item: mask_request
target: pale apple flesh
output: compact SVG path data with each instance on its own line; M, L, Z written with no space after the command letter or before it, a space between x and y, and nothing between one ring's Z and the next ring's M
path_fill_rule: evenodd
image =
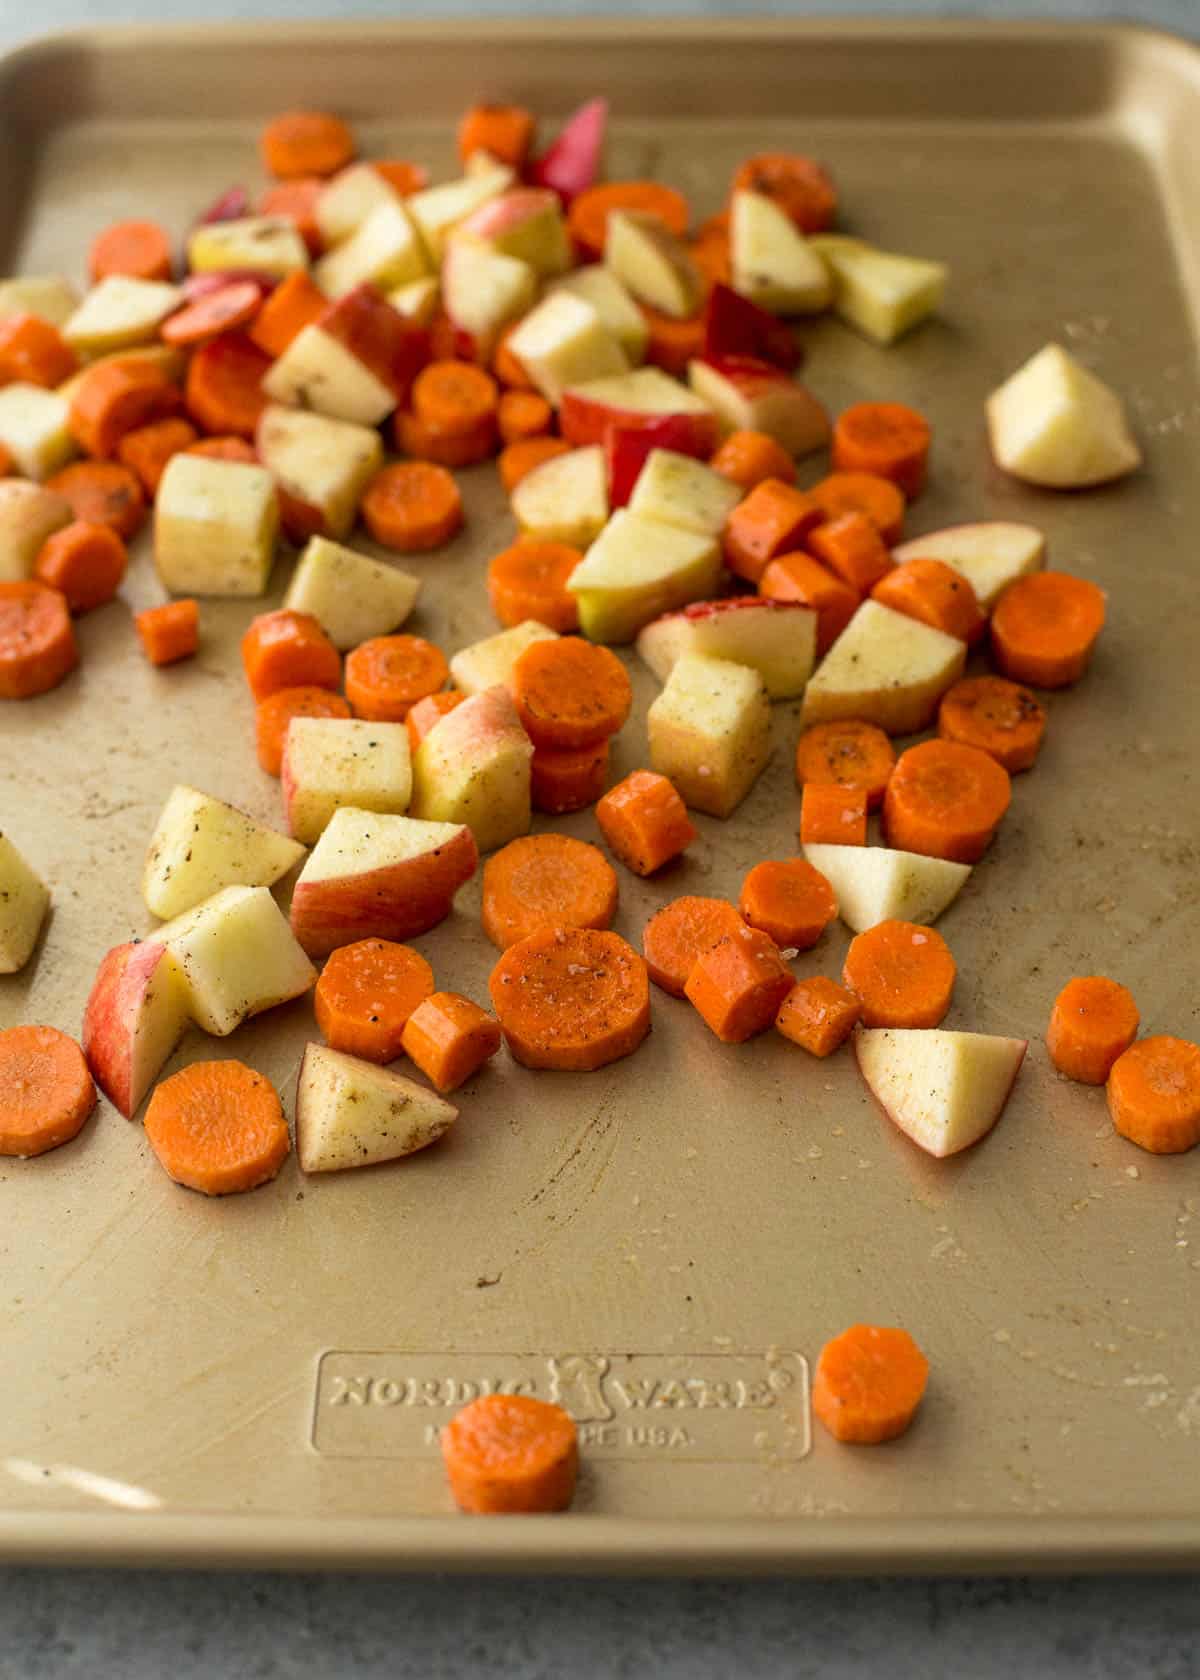
M937 1029L859 1029L855 1031L853 1043L860 1072L870 1092L889 1119L917 1145L939 1159L970 1148L990 1131L1004 1110L1026 1054L1027 1040Z
M281 790L289 832L299 841L314 845L338 808L346 806L371 812L403 814L409 807L412 783L408 731L403 723L355 719L294 717L289 724L284 743L281 767Z
M890 345L941 307L948 275L946 264L880 250L860 240L827 234L814 236L809 245L829 267L834 284L833 308L840 318L879 344Z
M647 720L651 767L671 781L688 806L718 817L728 817L753 786L769 758L771 712L765 687L757 671L727 661L688 654L677 660L665 688L649 709Z
M529 831L531 823L530 765L533 751L507 687L498 685L466 699L434 725L422 740L414 756L412 816L427 820L465 824L471 829L480 853L492 850Z
M1000 467L1023 481L1048 488L1079 489L1106 483L1135 471L1141 462L1141 451L1131 433L1123 404L1115 392L1057 344L1049 344L1023 365L987 399L986 412L992 453Z
M547 460L520 478L511 495L511 510L523 533L542 540L562 542L583 549L601 534L609 513L609 505L604 450L598 446L575 449Z
M801 721L805 727L820 721L855 718L876 724L890 734L914 733L930 724L942 694L963 674L967 644L870 599L861 604L840 637L834 642L805 690Z
M637 638L637 652L660 680L665 683L678 659L689 652L733 662L760 672L771 699L789 699L801 694L812 673L815 657L817 614L804 604L744 596L692 604L681 611L667 614L646 625Z
M655 449L650 452L637 479L628 504L631 512L688 530L715 537L720 534L730 513L742 498L741 487L692 456L667 449Z
M383 465L383 447L378 433L370 428L318 414L271 404L262 413L256 430L255 443L261 464L273 474L282 491L311 507L319 520L319 535L337 539L349 534L366 486Z
M536 271L526 262L497 250L484 241L459 232L450 240L442 268L442 298L447 315L457 328L468 334L480 360L489 361L504 325L526 314L534 303L537 287Z
M96 1082L122 1114L131 1118L188 1025L187 990L174 956L165 945L134 940L111 949L102 960L86 1004L82 1032L82 1048Z
M343 1170L403 1158L440 1140L457 1118L458 1110L435 1093L400 1074L320 1044L310 1043L305 1049L298 1078L296 1106L297 1154L302 1171L309 1173Z
M632 641L645 624L662 613L713 594L721 569L720 547L715 538L639 516L627 508L615 513L569 577L567 588L577 601L582 633L591 640L615 644Z
M732 196L730 229L733 289L763 309L784 314L813 314L828 308L832 300L833 286L827 266L796 227L789 215L769 197L752 191L737 191Z
M459 225L458 233L487 241L497 252L524 262L540 277L561 276L572 264L571 244L557 194L545 188L516 188L489 201Z
M826 877L833 889L841 919L857 934L885 920L897 920L931 926L956 898L972 872L968 865L891 848L808 843L803 846L804 857Z
M12 974L22 969L32 954L50 904L49 889L7 837L0 833L0 974Z
M508 339L508 347L545 398L557 407L568 387L621 375L628 369L628 358L618 339L606 327L596 309L585 298L563 290L553 290L527 315ZM569 442L577 441L564 432Z
M702 277L682 242L660 218L650 213L631 210L611 210L607 218L604 254L604 263L637 300L673 318L686 319L698 310L702 293Z
M143 898L152 913L165 919L176 917L230 885L271 886L305 856L303 846L262 824L234 806L184 784L174 787L159 817L147 849L142 886Z
M297 564L283 602L285 608L314 615L336 648L344 652L371 638L388 634L401 626L409 616L421 591L421 579L392 565L379 562L318 535L309 541Z
M800 458L828 445L832 427L827 411L808 389L771 364L751 357L735 356L712 361L698 360L689 363L689 382L694 392L710 407L725 431L754 430L765 432L792 456Z

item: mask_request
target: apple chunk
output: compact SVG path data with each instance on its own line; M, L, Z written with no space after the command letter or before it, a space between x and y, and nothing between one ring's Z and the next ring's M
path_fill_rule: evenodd
M1141 463L1141 451L1129 429L1124 407L1116 393L1057 344L1049 344L1023 365L987 399L986 410L990 443L995 460L1003 469L1023 481L1048 488L1077 489L1101 484L1132 473Z
M558 633L535 620L525 620L517 625L459 651L450 659L450 671L456 688L471 697L500 684L510 688L513 669L518 659L528 646L540 640L556 639Z
M188 267L193 273L234 270L252 270L283 278L291 273L309 268L308 252L292 218L285 216L257 216L197 225L189 236L187 250Z
M651 766L669 779L689 807L720 817L728 817L753 786L770 756L770 705L761 675L747 667L689 653L676 662L664 690L648 709L648 729Z
M830 268L834 286L833 308L840 318L879 344L890 345L940 308L949 271L943 263L882 251L862 241L835 235L817 235L809 243Z
M338 808L349 806L361 811L401 814L409 807L412 783L408 733L404 724L353 719L296 717L291 720L286 734L281 767L281 788L289 830L298 840L315 844Z
M405 200L405 208L415 223L433 262L438 264L444 254L446 243L452 231L487 202L505 192L514 184L514 171L506 165L499 164L489 169L409 195Z
M637 637L637 652L662 683L667 681L678 659L689 653L745 665L759 672L772 699L787 699L801 694L810 677L815 659L817 614L804 604L746 596L694 603L679 611L666 614L646 625Z
M313 279L328 298L337 299L364 283L370 283L385 291L420 280L428 273L429 265L421 239L400 201L379 203L344 242L338 244L318 261L313 271Z
M261 824L237 808L184 784L174 787L160 815L148 847L142 883L143 898L152 913L165 919L180 915L229 885L270 887L304 856L304 846Z
M527 264L538 277L558 276L571 267L572 250L558 195L546 188L518 188L493 198L459 225L458 233L486 241L498 253Z
M345 537L353 526L363 491L383 465L384 455L380 435L371 428L313 413L271 404L262 413L255 433L260 463L273 474L282 492L300 504L321 535L337 538Z
M23 968L33 951L50 903L50 891L7 837L0 833L0 974L12 974Z
M649 453L637 478L628 505L632 513L715 538L719 536L730 513L742 498L742 488L693 457L667 449L654 449Z
M169 947L150 941L132 941L111 949L101 962L84 1011L82 1047L96 1082L123 1115L131 1118L188 1025L188 994L181 969Z
M561 420L563 437L577 447L604 443L611 427L656 424L668 417L679 421L680 440L669 445L681 452L706 459L717 446L718 422L707 400L657 368L645 367L612 377L594 378L571 384L563 393Z
M794 457L802 457L826 446L832 430L827 411L808 389L772 363L743 355L692 361L689 365L689 379L693 392L711 408L725 431L750 430L763 431Z
M955 899L972 871L969 865L884 847L848 846L809 843L803 847L805 858L826 877L833 889L841 918L856 934L887 920L897 920L930 926Z
M314 210L314 217L324 246L328 249L350 238L379 206L398 204L400 197L371 163L355 163L344 169L327 182L317 198Z
M610 270L599 264L591 264L553 280L547 289L550 294L563 291L580 298L594 309L603 327L619 342L631 365L636 366L644 361L649 332L646 319L627 290Z
M69 404L60 394L32 384L14 382L0 389L0 440L21 474L30 479L44 480L78 452L68 424Z
M626 355L616 337L606 328L597 310L584 298L562 290L549 293L523 320L508 340L508 346L541 393L553 404L559 404L567 387L625 373L628 367Z
M422 821L404 816L375 814L344 806L335 813L302 870L292 899L291 922L298 941L311 956L322 956L342 945L372 936L403 941L428 930L449 915L455 892L476 872L479 851L467 825Z
M607 217L603 262L637 300L671 317L683 320L695 314L701 303L702 279L685 246L658 215L632 210L612 210Z
M632 641L644 625L660 614L713 594L721 571L720 545L714 537L683 529L621 509L615 513L569 577L567 588L577 599L582 633L594 641L617 643Z
M56 491L18 479L0 480L0 582L15 582L30 578L40 549L49 536L73 520L71 504Z
M519 480L511 495L511 509L523 533L540 540L562 542L582 549L602 532L609 510L605 456L602 448L595 445L576 449L544 461Z
M265 467L180 453L171 458L160 481L155 504L154 559L161 582L174 593L226 597L256 596L265 591L273 563L279 524L279 501L273 476Z
M227 1036L245 1019L305 993L315 984L316 975L266 886L230 886L159 929L143 943L167 946L179 966L187 996L188 1013L197 1025L216 1036Z
M296 1108L297 1154L302 1171L309 1173L343 1170L397 1159L429 1146L441 1138L457 1118L458 1110L432 1091L395 1072L316 1043L306 1045L298 1077Z
M534 304L538 282L530 264L494 249L490 244L459 231L448 244L441 272L441 291L446 314L457 329L468 335L476 355L482 362L489 362L503 328L511 321L527 314Z
M31 314L57 327L62 327L79 305L79 295L69 281L60 275L29 275L0 280L0 321L19 314Z
M1044 564L1046 545L1044 534L1034 526L1018 522L986 521L945 528L910 540L891 551L897 565L918 557L938 559L960 573L971 585L983 611L989 614L1005 588L1019 577L1039 569Z
M924 1150L940 1159L972 1146L993 1127L1003 1111L1028 1049L1024 1039L931 1029L858 1029L853 1040L860 1072L869 1090L890 1120Z
M275 402L303 408L368 427L376 426L397 406L406 400L411 383L429 356L428 333L394 309L371 284L362 284L335 300L319 318L300 331L264 376L261 390Z
M464 823L471 829L480 852L492 850L529 831L531 820L530 769L533 747L520 721L509 689L499 684L466 699L439 720L423 738L414 755L412 816L446 823Z
M92 288L62 327L62 335L71 348L86 357L143 344L156 338L162 321L183 303L183 295L179 288L166 282L149 281L111 274Z
M405 622L414 606L421 588L421 579L394 566L376 561L318 535L310 538L295 569L283 602L285 608L314 615L336 648L344 652L369 639L391 633Z
M869 599L862 604L827 654L806 688L801 719L803 726L832 719L856 718L875 723L890 734L914 733L930 724L941 696L963 673L967 650L964 642Z
M770 197L751 191L737 191L732 196L730 231L734 290L763 309L783 314L817 313L827 308L832 300L833 286L827 266L807 242L788 215Z

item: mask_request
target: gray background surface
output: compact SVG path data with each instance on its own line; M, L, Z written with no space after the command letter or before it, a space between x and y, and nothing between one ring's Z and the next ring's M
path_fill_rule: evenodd
M655 1674L663 1680L802 1680L885 1673L897 1680L1007 1680L1014 1675L1087 1680L1193 1680L1200 1676L1200 1581L1169 1577L1086 1580L784 1582L417 1579L0 1570L0 1680L193 1680L287 1680L293 1676L435 1680L489 1674L528 1680L571 1675L588 1680ZM373 0L338 7L333 0L0 0L0 50L48 30L87 22L344 16L568 14L573 11L620 15L891 14L1096 19L1126 17L1187 33L1200 33L1200 0L996 0L948 5L932 0L829 0L822 6L713 0L564 4L557 0L429 0L425 6Z

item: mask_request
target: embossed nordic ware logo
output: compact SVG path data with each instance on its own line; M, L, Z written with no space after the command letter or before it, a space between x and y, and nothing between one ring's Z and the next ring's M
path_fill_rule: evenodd
M563 1405L579 1424L581 1445L595 1456L636 1459L652 1454L667 1460L724 1462L757 1459L795 1460L805 1457L811 1445L807 1362L798 1353L772 1350L763 1354L628 1354L564 1353L552 1355L484 1354L338 1350L323 1354L318 1367L312 1441L317 1451L331 1456L396 1458L423 1457L436 1447L439 1429L457 1409L485 1393L527 1394Z

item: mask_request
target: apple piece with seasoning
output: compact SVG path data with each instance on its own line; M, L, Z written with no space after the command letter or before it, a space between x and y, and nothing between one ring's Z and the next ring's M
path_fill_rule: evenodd
M0 480L0 582L18 582L30 578L39 553L46 539L74 519L70 503L56 491L19 479Z
M468 698L442 717L423 738L414 755L412 816L445 823L464 823L472 830L479 852L491 851L528 832L531 824L530 763L534 749L521 723L508 688L498 684Z
M953 1155L975 1144L991 1130L1003 1111L1026 1055L1027 1040L937 1029L858 1028L852 1038L859 1070L870 1092L889 1119L917 1145L938 1159Z
M747 356L730 356L714 360L700 359L690 362L688 372L691 390L712 410L724 431L757 430L775 439L792 456L800 458L827 446L832 430L828 412L810 391L774 364Z
M572 573L566 586L578 603L581 632L593 641L612 643L631 642L644 625L662 613L714 594L721 570L720 545L714 537L643 517L626 508L615 513Z
M305 844L315 844L339 807L349 806L361 811L403 814L409 807L412 785L409 737L404 724L341 718L294 717L287 727L281 766L281 790L289 832Z
M922 925L932 925L957 897L971 873L971 865L885 847L807 843L802 848L806 859L825 876L833 889L841 919L857 934L885 921L896 920Z
M429 274L429 264L422 240L400 200L379 203L348 237L319 259L313 270L313 279L328 298L338 299L365 282L385 291L420 280Z
M1122 401L1111 388L1057 344L1050 343L1030 359L986 399L986 415L992 454L1000 467L1022 481L1046 488L1079 489L1103 484L1132 473L1141 465L1141 450L1132 435Z
M273 565L280 518L276 481L264 466L181 453L171 457L159 483L154 514L154 563L162 584L174 594L248 598L265 593Z
M179 1042L188 1024L188 995L180 965L166 944L134 940L111 949L101 962L85 1008L81 1044L95 1081L125 1117L132 1118L149 1088Z
M24 967L34 949L50 903L50 891L6 835L0 834L0 974L12 974Z
M377 561L319 535L310 538L297 564L283 602L284 608L314 616L338 651L347 651L370 639L393 632L406 621L420 594L421 580L395 566Z
M788 699L801 694L811 675L815 659L817 614L804 604L746 596L694 603L653 620L639 632L636 651L663 684L680 658L690 653L750 667L761 675L771 700Z
M510 506L522 533L538 540L559 542L583 549L601 534L609 514L605 455L599 445L576 449L549 458L523 476L512 490Z
M727 661L687 653L675 663L665 688L649 709L647 718L651 767L669 779L689 807L722 818L728 817L751 789L769 759L771 713L766 688L758 671Z
M432 263L437 264L442 260L450 234L481 207L510 189L517 179L511 167L492 161L490 168L477 171L452 181L423 189L404 200L405 209L416 225Z
M503 193L484 204L460 224L456 233L485 241L498 253L516 259L529 266L539 278L562 275L572 264L572 249L558 195L549 189L522 187Z
M644 362L649 333L646 319L626 288L609 269L600 264L590 264L563 275L549 283L546 293L566 292L581 299L594 309L602 325L621 345L631 366L637 366Z
M703 286L701 276L685 245L656 214L631 210L611 210L607 218L603 262L637 300L670 317L684 320L695 314L701 303Z
M616 376L571 383L563 393L560 420L563 437L577 447L604 443L608 429L614 425L632 427L657 424L669 417L677 421L679 436L689 441L671 443L669 447L705 460L715 450L718 439L718 420L707 400L657 368L643 367Z
M459 332L467 335L479 361L489 362L504 326L526 314L534 304L537 287L535 271L528 263L496 250L486 242L460 231L448 243L441 273L442 298L446 314Z
M692 456L667 449L654 449L648 455L637 478L628 503L631 513L718 539L730 513L742 498L742 488Z
M180 288L167 282L149 281L121 275L110 275L99 282L89 291L61 328L63 338L72 349L87 358L146 344L157 338L160 324L184 302L184 294Z
M581 296L560 290L549 292L519 325L508 340L508 347L542 395L555 407L561 403L568 387L583 385L627 372L627 356L616 336L604 324L596 308ZM568 442L594 442L597 438L579 440L564 432Z
M174 787L162 810L148 846L142 882L143 900L154 915L167 919L181 915L225 887L235 885L270 887L304 857L304 846L258 822L239 809L187 785Z
M861 240L840 235L820 234L812 236L808 246L828 265L833 283L833 309L841 319L880 345L890 345L940 308L948 276L946 264L880 250Z
M821 721L850 718L873 722L890 734L912 734L930 724L942 694L963 674L967 650L966 643L869 599L862 603L826 655L805 690L801 721L804 728Z
M349 239L378 207L400 203L400 196L372 163L360 162L349 165L328 181L316 199L313 215L324 246L330 249Z
M187 243L187 266L192 273L246 269L282 278L293 272L308 269L309 261L307 248L291 216L256 216L199 224L192 230Z
M339 539L351 532L364 490L385 462L382 442L376 430L316 413L273 404L264 409L256 429L255 442L261 464L272 473L302 523L307 522L317 535Z
M461 650L450 659L449 666L454 685L467 696L477 695L498 685L503 685L511 691L512 670L525 649L539 640L557 639L557 632L535 620L526 620L514 626Z
M273 402L310 409L330 417L369 427L377 425L406 400L413 379L430 357L428 333L394 310L374 287L364 283L331 304L316 322L305 326L264 376L261 389Z
M829 307L833 294L833 286L828 267L810 246L789 215L767 196L751 191L737 191L732 196L730 229L733 287L739 294L764 309L787 315L819 313Z
M433 1091L391 1070L320 1044L307 1044L298 1075L296 1106L296 1137L299 1165L306 1174L362 1167L401 1158L437 1142L457 1119L458 1110Z

